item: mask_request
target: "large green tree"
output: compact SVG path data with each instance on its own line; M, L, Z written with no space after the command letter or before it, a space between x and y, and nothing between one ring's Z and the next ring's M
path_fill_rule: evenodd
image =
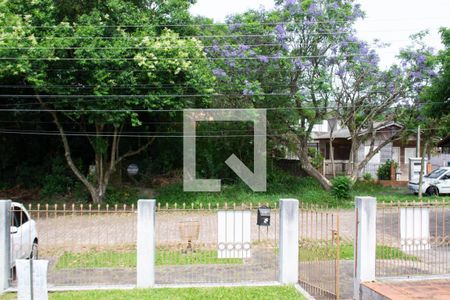
M17 109L38 109L51 114L64 147L65 157L70 169L89 191L94 202L99 204L103 200L112 174L121 161L146 149L153 141L153 137L141 137L137 146L121 143L126 128L138 131L143 119L151 119L155 110L168 110L205 106L212 91L214 77L210 74L202 44L199 40L188 36L192 31L189 27L190 17L188 11L190 2L181 0L159 1L116 0L102 1L84 1L85 5L68 5L67 1L38 0L29 2L17 1L0 2L1 10L4 14L0 35L2 46L0 50L0 80L13 80L26 86L26 93L21 92L9 97ZM85 136L91 147L95 164L95 176L91 178L77 167L72 156L70 137L73 131ZM199 95L193 98L185 95Z

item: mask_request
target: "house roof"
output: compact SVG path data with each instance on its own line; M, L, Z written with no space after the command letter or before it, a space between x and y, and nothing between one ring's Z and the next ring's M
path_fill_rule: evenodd
M336 140L336 138L346 139L350 139L350 133L347 127L345 127L333 132L333 136ZM374 126L377 131L378 131L385 128L393 126L400 128L402 128L403 127L399 124L395 122L391 121L391 122L384 123L386 122L374 122ZM313 138L319 140L323 140L330 139L330 133L328 132L326 133L322 133L318 134ZM364 131L360 134L362 135L366 134L366 131Z

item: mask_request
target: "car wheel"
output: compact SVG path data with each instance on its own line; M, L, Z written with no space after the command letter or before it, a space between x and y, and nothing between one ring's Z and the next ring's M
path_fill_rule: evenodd
M427 195L432 196L438 196L439 194L439 189L438 191L437 187L431 186L433 187L429 187L426 191Z
M32 250L30 255L30 259L32 259L37 260L38 258L38 245L37 241L34 241L32 246Z

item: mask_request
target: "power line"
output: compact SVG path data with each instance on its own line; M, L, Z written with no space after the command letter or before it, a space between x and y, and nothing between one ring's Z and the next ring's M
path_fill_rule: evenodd
M265 22L257 21L250 23L226 23L222 22L212 23L205 23L197 24L199 23L160 24L124 24L102 25L96 25L92 24L88 25L72 24L68 24L69 26L73 26L77 28L137 28L160 27L212 27L216 26L231 27L247 27L263 25L286 25L291 23L289 22ZM374 22L385 21L414 20L414 21L421 20L449 20L445 17L439 18L434 17L402 18L401 17L395 18L363 18L364 21ZM1 25L0 28L62 28L61 24L56 25ZM342 20L307 20L311 23L324 24L332 24L347 23L350 21ZM298 14L305 16L310 16L310 14Z
M41 39L97 39L112 40L116 39L133 40L140 40L146 37L156 39L160 39L165 36L76 36L72 35L70 36L54 36L50 37L44 36L34 36L34 38ZM246 34L224 35L184 35L174 38L177 39L200 39L223 38L245 38L249 37L253 38L270 37L276 37L276 33L272 33L268 34ZM382 30L371 30L357 31L359 32L374 33L395 32L403 32L418 31L424 28L413 29L415 28L403 29L390 29ZM343 31L323 32L310 32L306 35L342 35L355 33L352 31L347 31ZM5 38L0 40L11 40L15 39L20 40L24 38L19 36ZM440 27L433 27L427 29L440 29Z
M204 45L201 47L205 49L214 48L239 47L272 47L283 46L283 43L259 43L257 44L224 44L208 45ZM0 50L26 50L30 49L37 50L66 50L87 49L83 46L69 47L34 47L30 46L28 47L0 47ZM154 49L159 49L159 47L153 46L137 46L131 47L89 47L88 50L131 50ZM190 46L170 45L167 49L186 49L190 48ZM410 40L399 39L401 40L395 40L383 41L384 45L385 44L400 42L406 42ZM343 41L339 44L358 44L361 42L355 41ZM374 42L365 42L369 45L377 45L380 43Z
M179 135L167 134L162 135L160 134L152 134L155 132L136 132L136 134L119 134L101 133L99 134L95 133L73 132L65 132L65 136L86 137L111 137L118 136L128 138L232 138L255 137L281 137L286 135L284 134L268 134L264 135L256 134L235 134L231 135L227 134L217 135L187 135L176 133ZM6 134L23 135L46 136L59 136L62 134L58 131L37 131L15 130L0 129L0 133ZM377 130L376 133L392 133L392 131L384 130ZM444 127L440 127L436 128L427 128L428 131L434 130L445 129ZM415 132L415 129L406 129L405 131L411 132Z
M16 94L10 95L0 94L0 98L30 98L34 99L38 97L43 98L117 98L115 99L122 98L139 98L158 97L165 98L169 97L180 98L203 97L226 96L243 96L243 94L159 94L151 95L153 94L145 95L73 95L69 94L61 95L14 95ZM252 95L254 96L289 96L290 94L263 93L262 93L257 94Z
M188 57L156 58L145 58L145 61L200 61L207 60L205 61L226 60L250 60L254 61L257 60L263 63L267 63L267 60L290 60L314 58L329 58L333 59L342 58L365 57L370 57L371 53L367 54L357 54L335 55L312 55L290 56L269 56L260 54L256 54L251 57L228 56L224 57ZM23 60L40 61L44 60L55 61L111 61L136 61L136 57L103 57L99 58L87 57L73 57L69 58L63 57L40 57L36 58L34 57L30 58L24 57L0 57L0 60ZM394 51L383 52L386 53L398 53Z
M224 109L225 110L243 110L238 108L196 108L174 109L108 109L44 109L46 108L38 109L28 109L13 108L9 109L0 109L0 112L64 112L69 113L76 112L80 113L97 112L146 112L150 113L157 112L183 112L187 110L194 109L198 109L207 111L210 110ZM330 106L310 106L311 102L307 102L304 107L256 107L252 109L264 109L270 111L285 110L312 110L333 109L337 109L357 107L365 107L369 108L373 107L377 107L380 105L378 104L352 105L348 105L336 107Z

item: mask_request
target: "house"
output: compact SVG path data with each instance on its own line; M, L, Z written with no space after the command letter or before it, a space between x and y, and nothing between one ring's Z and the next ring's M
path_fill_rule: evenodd
M323 171L327 177L332 177L332 166L330 158L330 138L333 138L333 149L336 174L338 175L347 173L348 166L351 147L351 139L349 129L337 123L331 137L329 123L333 124L333 122L325 121L315 128L313 138L320 152L325 157ZM416 139L413 137L406 141L395 141L386 145L372 158L359 175L361 178L364 174L369 173L375 178L377 177L377 171L380 165L391 159L398 163L397 180L407 180L409 169L409 157L416 157ZM394 122L378 122L373 124L376 130L375 146L377 146L403 127L399 124ZM358 149L358 161L362 161L370 150L370 140L363 146Z
M351 139L349 130L334 119L330 119L314 125L312 132L312 139L308 146L320 152L324 159L322 170L323 174L328 177L332 177L332 166L330 156L330 137L331 127L334 127L332 138L333 142L334 163L336 175L346 175L348 167L349 159L351 148ZM372 158L360 173L360 177L367 173L371 174L373 178L377 178L377 174L378 168L388 160L393 160L398 164L397 173L397 180L405 181L409 179L409 159L417 157L417 140L416 136L412 136L405 140L397 140L387 144L376 154ZM428 158L432 170L442 166L446 166L450 164L450 135L448 135L438 143L436 148L431 152ZM390 122L374 122L374 128L376 129L375 142L375 147L384 141L397 131L401 129L402 125L392 121ZM362 161L370 150L370 140L358 150L358 161ZM284 160L299 160L296 155L286 151Z

